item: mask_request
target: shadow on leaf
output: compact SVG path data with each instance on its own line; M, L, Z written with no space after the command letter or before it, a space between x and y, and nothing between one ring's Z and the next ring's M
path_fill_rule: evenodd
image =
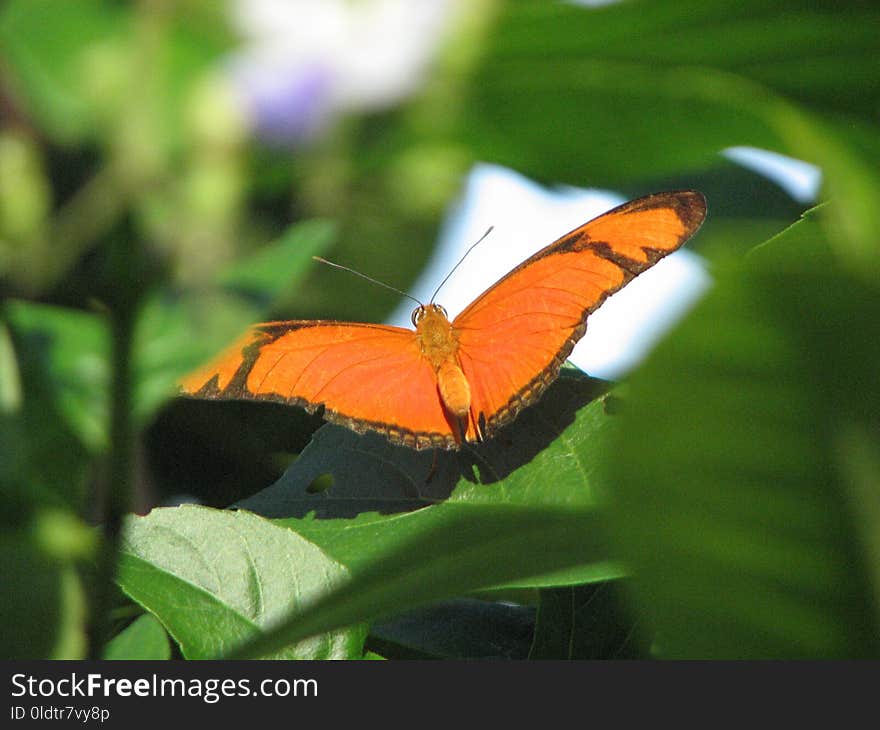
M319 518L348 518L364 512L394 513L411 511L447 499L461 482L488 485L502 481L513 472L529 463L573 422L577 411L607 391L609 383L586 376L572 369L566 369L548 389L540 401L522 412L515 421L485 443L468 445L457 451L419 451L393 445L377 434L360 435L348 429L328 424L319 429L301 455L275 484L234 505L270 518L304 517L310 513Z

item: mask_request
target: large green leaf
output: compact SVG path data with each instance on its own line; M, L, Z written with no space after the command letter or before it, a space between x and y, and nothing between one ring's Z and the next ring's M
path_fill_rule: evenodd
M738 144L771 149L814 163L822 169L826 194L838 198L837 214L826 218L841 259L869 276L877 275L880 214L874 202L880 197L877 146L860 141L877 135L876 119L867 101L877 94L880 36L868 29L880 24L880 9L863 3L751 2L676 0L617 3L598 9L526 0L505 4L471 84L468 102L462 106L458 136L478 159L501 162L533 176L578 184L615 185L696 171L711 166L722 149Z
M466 505L451 504L439 510L431 525L389 551L378 554L373 561L339 589L283 622L274 632L258 638L234 656L260 656L277 648L356 621L372 619L493 584L541 574L553 569L597 562L607 558L601 524L593 509L555 507L527 510L509 506L483 511L468 509Z
M477 157L500 161L535 175L579 181L586 175L591 183L649 177L704 166L725 146L745 144L786 150L785 134L767 114L767 99L775 93L812 109L872 118L871 100L878 87L877 61L880 39L872 30L880 20L878 8L859 3L665 0L616 3L600 8L577 7L573 4L516 0L504 4L474 79L462 123L463 135L474 144Z
M157 617L178 643L186 658L206 658L229 652L234 646L270 630L292 610L308 605L346 581L348 571L307 540L245 511L235 513L190 506L156 509L144 518L132 518L124 535L118 581L125 592ZM276 646L267 656L278 658L354 658L363 655L364 628L353 627L314 637L307 641Z
M876 505L880 488L873 459L880 442L880 389L876 375L880 346L874 325L880 318L880 288L833 265L821 228L812 215L758 250L740 270L720 272L717 287L635 375L606 451L611 524L622 554L634 569L640 609L655 624L659 653L675 657L860 657L880 655L880 615L877 611L876 535L880 533Z
M511 507L524 511L561 507L594 509L597 501L591 485L598 456L593 450L595 434L606 426L607 413L599 397L608 384L587 378L574 369L566 369L538 404L526 410L510 427L488 443L456 452L419 452L391 445L379 436L359 436L348 429L328 425L319 430L302 454L277 483L237 505L278 520L319 545L356 573L384 554L446 521L446 512L461 507L477 515ZM586 563L562 565L543 576L522 574L513 582L519 586L561 585L619 576L621 568L598 555ZM445 548L440 544L421 556L426 562Z
M453 454L440 454L430 482L432 456L385 445L383 441L335 432L327 445L313 444L315 453L305 452L283 481L243 504L275 517L314 511L314 516L282 519L285 526L307 536L352 569L352 580L244 651L261 653L310 635L359 620L368 620L473 590L507 584L522 585L543 584L549 572L560 582L581 582L618 576L620 569L610 558L598 513L598 501L592 482L600 458L597 435L609 421L602 398L597 400L597 382L568 373L559 378L538 404L524 411L513 425L484 445ZM306 490L316 477L328 472L334 481L330 488L310 498ZM360 508L394 511L390 514L366 513L352 519L345 517ZM443 501L412 511L426 499Z

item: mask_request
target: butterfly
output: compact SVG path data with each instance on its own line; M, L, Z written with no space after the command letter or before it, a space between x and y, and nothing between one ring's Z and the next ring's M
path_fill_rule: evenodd
M697 191L675 191L649 195L623 204L569 232L531 256L480 295L451 321L439 303L419 304L412 313L413 329L378 324L316 320L277 321L258 324L217 359L181 380L181 394L199 398L265 400L300 406L359 433L376 431L395 444L416 448L458 449L463 443L487 440L543 394L586 329L588 316L616 291L684 243L699 229L706 215L706 199Z

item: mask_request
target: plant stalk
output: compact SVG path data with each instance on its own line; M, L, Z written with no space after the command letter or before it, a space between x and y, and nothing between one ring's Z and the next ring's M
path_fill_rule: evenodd
M104 500L103 538L98 555L91 617L92 627L89 637L88 658L99 659L111 634L111 619L115 594L115 582L123 522L131 504L133 489L133 445L131 352L136 308L127 302L111 309L110 318L112 345L112 375L109 465Z

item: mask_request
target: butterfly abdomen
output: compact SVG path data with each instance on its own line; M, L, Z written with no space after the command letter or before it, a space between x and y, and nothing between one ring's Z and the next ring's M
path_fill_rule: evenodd
M446 360L437 371L438 389L445 408L453 415L460 419L466 418L470 408L471 400L471 392L469 384L464 374L458 364L452 360Z

